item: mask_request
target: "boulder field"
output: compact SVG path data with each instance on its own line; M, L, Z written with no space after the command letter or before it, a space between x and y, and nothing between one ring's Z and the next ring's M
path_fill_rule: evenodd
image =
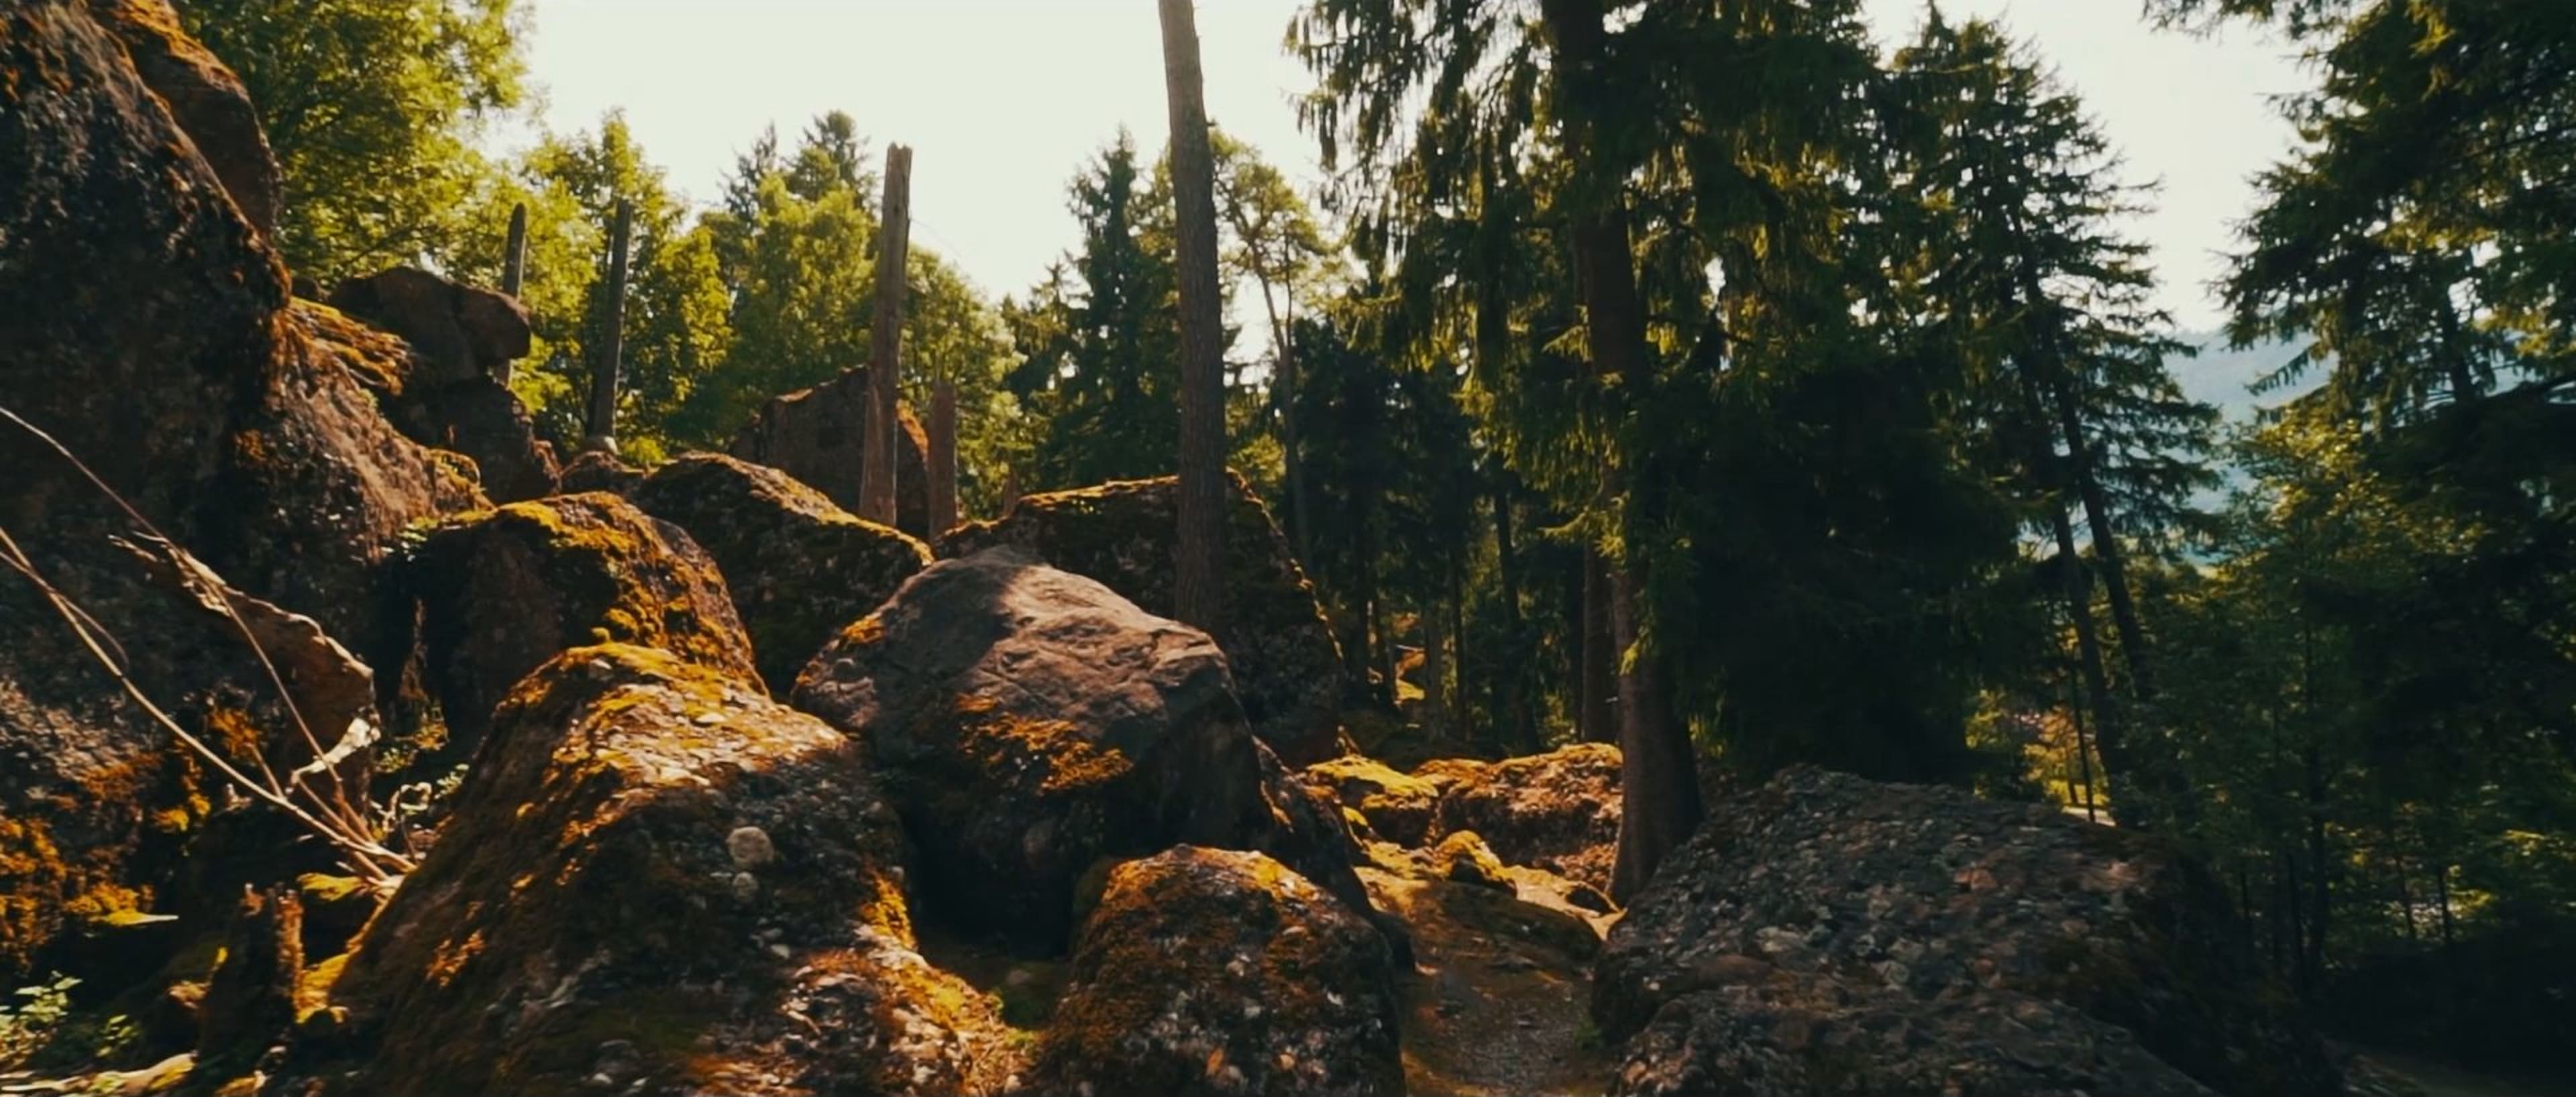
M2219 885L2172 849L2042 808L1803 769L1714 796L1709 820L1623 911L1603 897L1620 826L1619 754L1598 744L1509 759L1436 759L1404 772L1349 752L1333 631L1267 508L1238 482L1227 555L1237 612L1216 636L1170 620L1171 483L1125 482L1025 498L1009 516L941 532L846 515L859 373L776 401L732 450L639 469L590 453L559 469L499 379L527 342L517 302L415 271L392 271L301 302L268 236L289 199L240 83L155 0L16 0L0 18L0 562L0 990L73 976L71 1037L0 1047L84 1091L244 1095L1377 1094L1615 1093L1794 1097L2333 1096L2345 1086L2313 1032L2250 960Z

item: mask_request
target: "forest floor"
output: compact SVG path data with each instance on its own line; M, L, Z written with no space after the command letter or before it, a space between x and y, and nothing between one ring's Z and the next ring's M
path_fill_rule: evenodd
M1417 879L1363 867L1361 875L1378 905L1399 917L1412 930L1416 969L1400 978L1404 1067L1411 1097L1541 1097L1602 1092L1614 1065L1589 1024L1590 971L1600 938L1578 912L1524 901L1500 889L1440 880Z

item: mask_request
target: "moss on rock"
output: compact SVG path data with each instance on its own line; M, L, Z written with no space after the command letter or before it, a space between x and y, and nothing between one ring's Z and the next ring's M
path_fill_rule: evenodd
M995 1091L1017 1066L996 1005L914 953L900 825L850 742L822 723L767 701L747 679L643 647L610 645L567 651L524 679L501 706L440 843L361 937L331 995L363 1036L342 1054L363 1066L345 1092L395 1095L579 1093L603 1074L622 1092L802 1093Z
M1232 667L1236 690L1255 731L1286 763L1303 766L1347 753L1339 716L1343 679L1338 645L1312 588L1264 503L1235 475L1226 529L1225 560L1229 615L1214 637ZM965 557L996 545L1027 548L1049 565L1096 580L1153 614L1170 617L1175 611L1173 555L1177 480L1167 477L1027 496L1003 519L965 524L941 537L942 556Z
M645 512L683 528L721 567L738 612L758 652L761 673L772 689L784 695L812 656L840 629L871 614L907 579L931 563L930 550L914 538L847 513L822 494L782 472L721 455L695 453L659 466L629 496Z
M471 751L500 700L525 674L564 650L603 642L658 648L713 673L735 676L759 688L751 641L737 617L723 574L681 529L646 515L615 495L588 493L518 503L450 518L429 532L410 567L413 589L421 602L428 680L446 715L452 755Z
M1391 966L1383 940L1369 922L1336 898L1265 855L1185 846L1114 868L1076 943L1068 989L1039 1040L1034 1073L1040 1092L1303 1095L1384 1095L1404 1092Z

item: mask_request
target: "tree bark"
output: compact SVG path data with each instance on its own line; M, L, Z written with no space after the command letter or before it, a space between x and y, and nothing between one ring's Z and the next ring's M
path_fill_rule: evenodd
M1497 710L1495 714L1494 745L1502 755L1533 747L1535 719L1528 702L1526 629L1521 604L1520 555L1517 551L1509 474L1498 478L1493 494L1500 594L1506 632L1502 649L1502 663L1496 681Z
M1595 548L1586 545L1581 554L1581 591L1578 627L1578 725L1582 739L1589 742L1616 742L1618 737L1614 704L1617 657L1611 622L1610 601L1612 583L1607 562Z
M615 415L620 379L624 301L628 284L632 213L632 202L622 199L616 204L611 239L611 260L601 344L595 364L584 449L616 454Z
M1426 609L1421 615L1421 632L1423 647L1424 727L1434 738L1449 735L1450 715L1447 699L1447 660L1444 616L1436 605Z
M519 296L523 285L528 214L526 203L516 203L513 209L504 246L501 292L514 298Z
M2135 694L2143 701L2153 701L2157 693L2148 671L2147 642L2126 577L2125 554L2097 468L2074 392L2071 372L2065 368L2062 358L2053 389L2060 429L2068 449L2068 462L2084 507L2103 584L2121 644L2121 655Z
M2095 716L2092 738L2099 747L2108 776L2123 796L2142 787L2129 754L2115 695L2112 691L2090 603L2091 584L2075 544L2070 518L2063 503L2051 504L2050 514L2058 551L2057 567L2061 574L2067 609L2077 638L2078 662ZM2133 800L2115 797L2115 816L2123 826L2135 827L2143 824L2150 816Z
M1222 362L1222 320L1218 272L1213 160L1192 0L1159 0L1171 135L1170 155L1176 218L1176 261L1181 333L1178 531L1175 567L1176 608L1178 619L1212 633L1220 631L1226 608L1222 582L1223 518L1226 503Z
M897 470L900 432L899 401L901 337L906 298L911 149L899 144L890 146L886 157L871 337L868 411L861 473L860 516L890 527L897 523Z
M934 382L927 433L927 500L929 512L930 539L935 547L939 538L959 521L957 498L957 412L954 380L943 375Z
M1671 682L1660 653L1640 646L1648 576L1641 545L1656 507L1652 484L1635 468L1637 453L1625 452L1606 473L1625 494L1622 519L1629 549L1620 562L1613 607L1615 632L1624 654L1619 676L1623 809L1611 897L1623 903L1646 884L1663 858L1689 838L1701 819L1694 755L1687 731L1673 712ZM1593 162L1601 155L1595 125L1615 108L1597 87L1608 62L1603 0L1541 0L1542 19L1553 42L1558 84L1568 108L1567 140L1571 151L1597 184L1613 192L1575 216L1571 234L1588 349L1595 369L1618 378L1632 415L1654 381L1643 303L1638 288L1618 168Z

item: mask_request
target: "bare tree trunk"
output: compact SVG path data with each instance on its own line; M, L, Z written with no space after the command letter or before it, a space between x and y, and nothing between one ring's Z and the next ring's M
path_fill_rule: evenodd
M2128 752L2090 604L2091 585L2075 545L2071 521L2063 504L2053 504L2050 511L2066 605L2077 639L2079 665L2095 715L2093 733L2112 781L2123 797L2145 789ZM2145 824L2150 816L2134 799L2121 799L2115 816L2123 826L2135 827Z
M528 214L525 202L514 205L505 242L500 292L515 298L519 296L523 285Z
M1589 742L1616 742L1618 737L1614 705L1617 656L1611 621L1610 601L1612 585L1607 562L1595 548L1586 545L1581 554L1581 600L1578 633L1577 723L1582 740Z
M2075 739L2074 745L2082 802L2088 821L2099 821L2095 779L2083 707L2075 693L2074 684L2070 679L2066 684L2066 698L2069 715L2069 723Z
M1015 512L1023 493L1019 471L1014 467L1005 470L1001 503L1000 516L1007 517Z
M1433 737L1446 737L1450 731L1447 678L1448 664L1443 614L1436 606L1427 608L1420 616L1423 651L1424 727Z
M959 521L957 498L957 420L956 393L953 379L943 376L934 382L928 427L928 450L927 489L930 535L933 544Z
M1648 566L1638 546L1654 515L1654 486L1631 465L1635 454L1621 454L1607 473L1626 494L1622 517L1632 550L1619 563L1613 607L1614 629L1624 655L1619 677L1623 802L1619 845L1613 873L1612 898L1624 902L1650 881L1661 860L1694 833L1702 814L1693 748L1673 708L1672 685L1659 652L1639 648ZM1627 401L1646 400L1654 381L1644 305L1638 289L1624 202L1614 191L1599 207L1575 215L1571 236L1580 295L1586 311L1586 342L1595 370L1617 378ZM1541 0L1542 18L1553 42L1558 85L1570 108L1569 145L1580 162L1599 156L1596 122L1615 108L1600 87L1608 57L1603 0Z
M1192 0L1159 0L1171 134L1170 155L1176 218L1176 266L1181 331L1178 531L1175 567L1176 615L1184 622L1213 633L1221 629L1226 607L1222 579L1223 529L1226 500L1222 365L1223 341L1214 198L1214 170Z
M1453 672L1455 685L1452 691L1450 708L1459 738L1464 740L1472 738L1469 696L1470 670L1471 665L1465 621L1464 566L1457 557L1453 557L1448 568L1448 584L1449 636L1454 646Z
M1493 496L1500 593L1506 632L1502 655L1503 663L1497 679L1497 705L1494 740L1500 754L1534 749L1535 715L1530 711L1527 667L1526 629L1521 606L1520 555L1517 551L1510 476L1498 477Z
M2061 368L2054 393L2061 433L2068 447L2068 458L2092 535L2093 548L2121 644L2121 655L2135 694L2143 701L2152 701L2157 694L2148 671L2147 642L2126 576L2125 552L2096 468L2090 442L2086 435L2069 373Z
M628 283L631 234L632 202L622 199L616 204L611 239L611 263L601 343L594 372L584 449L616 454L615 419L621 368L623 313Z
M886 158L871 337L868 411L861 472L860 516L890 527L896 525L898 508L899 398L901 339L906 298L911 149L897 143L889 147Z

